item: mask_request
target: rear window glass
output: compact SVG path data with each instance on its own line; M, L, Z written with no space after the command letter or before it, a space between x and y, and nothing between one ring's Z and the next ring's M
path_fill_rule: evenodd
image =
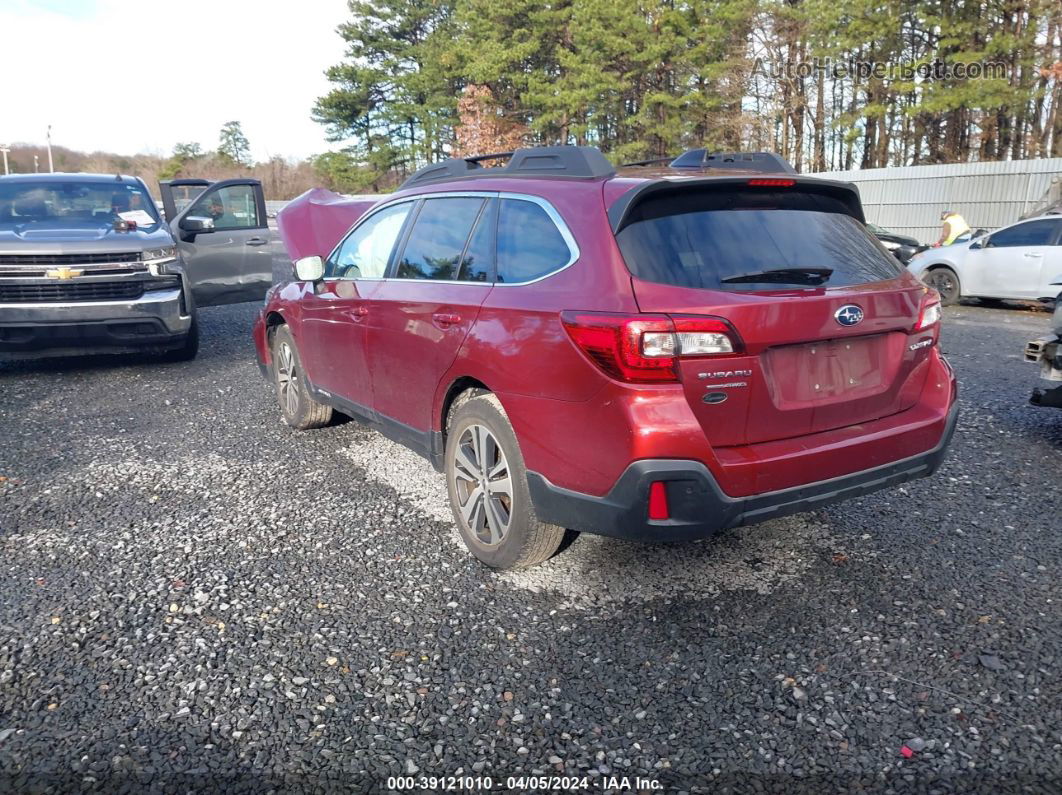
M618 232L617 239L628 268L638 279L686 287L728 290L765 290L812 286L837 287L893 279L902 272L902 265L868 233L861 222L841 211L841 204L825 196L770 191L761 193L733 192L651 198L634 209L633 222ZM796 278L792 281L776 277L757 281L753 274L788 268L827 268L833 271L821 285ZM751 277L734 282L723 281L745 276Z

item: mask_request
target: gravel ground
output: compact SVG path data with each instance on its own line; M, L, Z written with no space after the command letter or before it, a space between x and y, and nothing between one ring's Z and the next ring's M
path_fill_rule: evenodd
M442 480L428 464L352 421L303 435L287 429L254 363L249 333L256 306L205 310L201 357L180 365L100 358L0 366L0 790L376 790L391 776L490 775L498 788L510 777L536 773L587 776L591 791L609 790L610 776L641 776L674 791L1055 791L1062 785L1059 472L1062 461L1062 413L1026 405L1035 370L1020 361L1024 341L1047 330L1044 313L965 306L946 311L945 347L962 380L963 411L951 456L938 476L817 512L740 530L697 545L643 546L584 536L560 557L531 572L492 574L462 550L448 517Z

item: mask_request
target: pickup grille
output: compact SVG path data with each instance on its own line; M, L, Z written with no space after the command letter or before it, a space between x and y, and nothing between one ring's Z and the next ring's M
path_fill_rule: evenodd
M90 282L41 284L0 284L0 303L49 303L95 301L115 301L134 300L140 298L144 291L144 283L140 281L108 282Z
M51 266L76 265L86 264L136 262L140 261L140 253L134 252L43 255L0 255L0 265Z

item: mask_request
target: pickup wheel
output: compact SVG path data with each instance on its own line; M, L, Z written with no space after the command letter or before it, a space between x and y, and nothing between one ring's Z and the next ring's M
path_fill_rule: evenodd
M282 412L284 422L291 427L301 431L325 426L332 419L332 408L315 400L309 393L297 348L292 334L286 325L280 325L272 336L272 369L278 402Z
M533 566L552 557L566 540L566 529L539 521L534 512L526 480L526 470L514 432L502 406L494 395L486 393L459 403L450 418L444 461L450 503L455 521L466 545L472 554L487 566L497 569L509 569Z
M940 295L942 305L947 306L956 304L961 296L961 285L957 274L950 268L942 266L934 268L926 273L923 278L923 282L936 290Z

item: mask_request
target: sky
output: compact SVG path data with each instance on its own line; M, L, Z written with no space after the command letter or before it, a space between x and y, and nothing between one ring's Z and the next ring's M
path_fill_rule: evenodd
M325 141L324 128L309 118L315 99L330 89L322 71L342 60L345 44L334 30L348 15L345 0L181 0L0 0L0 74L4 75L0 122L0 143L44 144L48 125L52 124L52 143L78 150L169 155L177 142L199 142L204 150L217 148L219 128L229 120L240 120L256 161L276 156L299 158L337 147Z

